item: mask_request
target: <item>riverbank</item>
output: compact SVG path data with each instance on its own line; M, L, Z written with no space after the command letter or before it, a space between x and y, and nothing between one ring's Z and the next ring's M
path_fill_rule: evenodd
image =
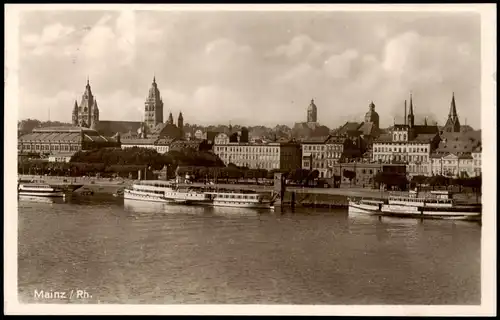
M322 204L323 206L342 205L347 204L347 197L365 198L388 199L389 191L382 191L378 189L371 189L355 187L327 188L310 188L291 186L287 186L284 202L285 204L291 202L292 193L295 193L295 203L301 203L306 206L313 206L316 204ZM83 177L38 176L20 175L20 179L27 179L42 180L51 185L66 185L70 184L83 186L73 192L80 193L90 191L95 194L106 194L111 195L119 190L131 185L138 180L118 178L114 179L107 178ZM274 192L274 186L258 185L228 184L218 184L218 188L253 190L259 192ZM469 203L481 203L481 197L476 198L476 195L471 193L458 193L453 196L459 201ZM179 184L182 186L191 186L206 187L208 184L200 183L193 183L191 184Z

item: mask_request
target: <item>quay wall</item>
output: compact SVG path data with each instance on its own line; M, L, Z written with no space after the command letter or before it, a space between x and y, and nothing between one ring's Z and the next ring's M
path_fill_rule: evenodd
M350 187L332 188L306 188L302 187L286 186L286 190L282 202L283 205L288 206L295 202L295 205L309 207L343 207L347 206L349 197L354 198L388 199L389 192L376 189ZM37 176L20 175L19 178L24 179L29 179L42 180L51 185L61 185L74 184L83 186L73 192L77 194L83 191L91 191L95 194L111 195L117 191L133 184L137 180L123 179L93 178L45 176L41 177ZM273 186L257 185L229 184L218 184L217 186L221 188L252 190L271 194L275 190ZM477 202L475 194L461 193L455 195L455 199L470 203L481 202L481 197ZM193 183L191 184L180 184L183 186L208 186L203 183Z

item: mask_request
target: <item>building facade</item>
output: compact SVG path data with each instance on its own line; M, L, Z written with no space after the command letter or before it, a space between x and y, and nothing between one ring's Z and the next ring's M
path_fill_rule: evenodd
M106 137L101 135L96 131L88 128L80 127L52 127L48 128L39 128L35 129L30 133L23 135L18 138L18 153L29 153L51 155L65 153L74 153L83 150L90 150L108 147L120 147L120 141L114 137Z
M482 153L482 149L481 145L477 147L476 147L471 154L473 159L473 164L474 176L481 176L482 172L482 161L481 157Z
M410 95L410 104L408 116L406 116L406 100L405 103L405 120L404 124L395 124L390 132L382 135L373 142L372 151L372 161L380 163L392 163L405 164L407 167L407 172L409 176L420 175L431 175L431 162L430 155L438 146L440 141L439 128L435 125L429 125L426 123L423 125L415 125L414 121L413 104L412 98Z
M144 121L151 131L159 124L163 122L163 103L156 81L154 76L151 87L149 90L148 95L145 102Z
M342 184L349 184L354 186L367 187L376 187L375 176L380 172L386 172L397 173L402 175L406 175L406 165L396 164L368 163L352 162L354 163L339 163L332 166L332 178ZM345 171L351 171L355 173L355 175L351 182L346 176Z
M287 170L293 170L301 167L301 151L300 144L293 141L285 141L265 143L237 142L230 142L229 136L225 133L220 133L215 137L213 149L214 153L218 155L225 165L232 163L238 166L245 167L252 169L263 169L270 170L274 169Z
M456 177L466 178L475 176L476 174L474 166L474 161L473 157L469 154L459 154L450 153L446 155L436 154L432 154L432 175L440 175L458 178Z
M97 100L93 94L89 83L89 79L87 79L87 83L79 106L75 99L74 107L72 113L72 122L73 126L78 127L90 128L96 130L98 126L99 122L99 109L97 104Z

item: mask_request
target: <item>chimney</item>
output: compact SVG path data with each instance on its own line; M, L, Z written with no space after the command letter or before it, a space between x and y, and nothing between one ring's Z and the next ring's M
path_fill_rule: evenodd
M404 102L404 125L408 124L407 123L407 108L406 99Z

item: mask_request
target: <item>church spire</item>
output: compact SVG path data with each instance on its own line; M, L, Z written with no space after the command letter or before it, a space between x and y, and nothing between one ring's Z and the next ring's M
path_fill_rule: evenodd
M452 96L452 98L450 107L449 116L451 118L456 118L458 117L457 113L455 100L454 93L453 91Z
M414 112L413 107L412 94L410 91L409 113L408 114L408 122L407 124L411 127L415 126L414 125Z

